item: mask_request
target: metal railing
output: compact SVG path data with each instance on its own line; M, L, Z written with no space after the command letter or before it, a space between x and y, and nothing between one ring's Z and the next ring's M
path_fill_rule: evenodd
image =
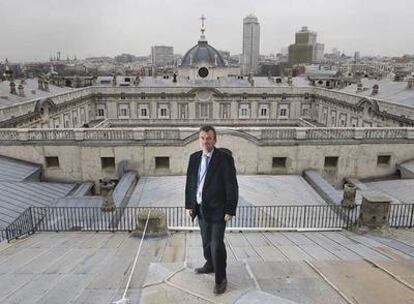
M0 242L7 240L6 233L6 231L4 230L0 230Z
M35 231L35 227L32 214L32 210L30 206L11 223L6 227L5 231L6 237L8 241L15 239L23 235L29 234L33 234Z
M169 230L191 229L198 228L197 221L192 222L186 211L183 207L119 207L110 212L104 212L98 207L29 207L13 222L5 229L5 237L9 241L25 234L30 234L37 231L134 231L137 226L138 215L149 210L160 210L165 214ZM349 229L355 224L359 216L360 210L359 205L352 209L333 205L306 205L296 206L287 205L283 206L238 206L237 215L227 224L227 228L238 229L258 230L297 229ZM389 211L389 226L394 227L413 227L414 221L414 204L391 204Z
M390 205L389 214L389 223L390 227L395 227L397 228L402 227L406 227L410 228L414 227L414 204L392 204Z
M131 207L117 208L112 212L103 212L100 208L82 207L32 207L31 212L36 231L72 231L79 230L102 231L131 231L136 228L138 215L150 209L162 211L165 215L169 229L176 229L185 227L190 228L198 227L198 222L192 222L184 207L163 207L135 208ZM238 206L237 215L227 224L228 228L257 228L261 229L280 228L290 228L294 229L309 228L347 228L355 221L359 208L351 209L346 209L340 206L322 205L309 205L305 206Z

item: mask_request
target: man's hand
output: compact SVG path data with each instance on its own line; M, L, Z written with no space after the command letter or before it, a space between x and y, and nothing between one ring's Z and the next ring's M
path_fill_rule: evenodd
M191 218L193 215L193 210L191 209L187 209L188 213L188 214Z
M231 220L233 216L228 214L225 214L224 218L225 222L230 221Z

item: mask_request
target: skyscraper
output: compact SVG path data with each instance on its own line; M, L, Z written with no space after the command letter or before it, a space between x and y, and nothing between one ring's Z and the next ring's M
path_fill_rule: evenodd
M324 49L324 45L316 42L317 38L317 33L309 30L305 25L300 31L296 32L295 39L295 44L289 45L289 63L293 65L294 64L320 62L323 58Z
M250 14L243 19L243 50L241 66L242 66L242 74L248 74L257 72L259 58L260 48L260 25L256 16Z

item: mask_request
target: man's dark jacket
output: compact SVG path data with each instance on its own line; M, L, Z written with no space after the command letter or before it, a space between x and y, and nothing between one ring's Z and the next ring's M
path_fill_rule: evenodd
M206 221L211 222L223 222L225 213L235 216L238 199L238 186L235 167L233 157L219 149L215 148L208 166L203 188L202 197L201 211ZM197 207L196 195L197 191L197 184L199 167L201 162L202 150L191 154L187 171L185 195L185 209L193 209L193 219L200 211Z

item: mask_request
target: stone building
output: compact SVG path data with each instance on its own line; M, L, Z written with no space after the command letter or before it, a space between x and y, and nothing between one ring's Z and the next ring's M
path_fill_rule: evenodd
M300 31L296 32L295 37L295 44L289 45L289 63L292 65L296 64L309 63L320 62L323 58L324 49L324 45L320 43L317 43L317 33L308 30L308 27L304 26Z
M44 177L67 181L78 180L98 182L102 177L116 178L120 164L128 161L128 167L137 171L142 175L183 175L185 171L189 155L198 148L198 128L205 123L217 126L219 136L218 146L232 151L239 174L300 174L309 169L317 170L333 184L340 186L345 178L351 176L361 178L394 174L397 165L414 157L414 106L395 103L375 95L366 96L307 86L293 86L291 79L286 82L275 82L266 77L244 77L230 73L219 52L206 42L203 25L200 41L184 55L182 67L173 76L143 77L118 76L98 78L98 85L32 99L0 108L0 154L44 165Z

